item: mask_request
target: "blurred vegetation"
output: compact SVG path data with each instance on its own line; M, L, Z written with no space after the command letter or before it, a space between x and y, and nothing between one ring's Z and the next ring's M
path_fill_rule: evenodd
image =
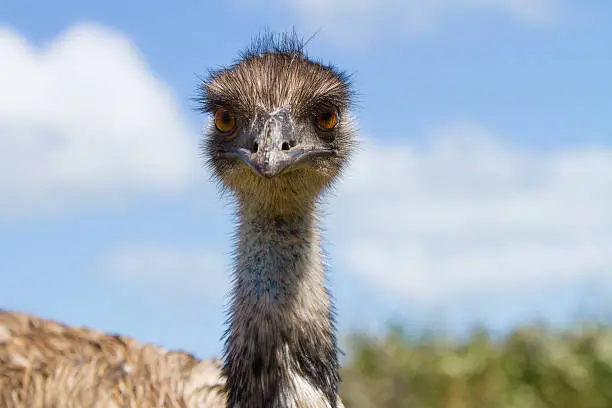
M492 339L485 331L475 330L467 340L459 341L436 335L411 336L399 329L392 329L383 339L360 335L352 336L347 352L350 362L343 370L342 398L347 408L608 408L612 408L612 326L594 325L581 325L577 330L558 331L536 326L518 329L502 338Z

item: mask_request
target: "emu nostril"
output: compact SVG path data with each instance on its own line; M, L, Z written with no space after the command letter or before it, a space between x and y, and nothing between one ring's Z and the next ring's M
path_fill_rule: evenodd
M257 153L258 151L258 143L256 142L254 142L252 148L252 153Z
M283 150L289 150L290 148L290 146L288 142L283 142L281 148Z

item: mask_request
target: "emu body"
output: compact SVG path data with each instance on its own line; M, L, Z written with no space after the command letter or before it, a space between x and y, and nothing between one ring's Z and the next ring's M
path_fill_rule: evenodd
M339 376L333 305L325 284L325 264L320 242L318 212L322 195L331 188L348 162L355 145L354 131L348 111L351 104L351 91L347 76L334 68L311 60L303 52L303 45L293 36L263 36L235 64L211 73L201 85L201 109L212 117L203 145L207 163L222 191L232 196L236 209L236 227L232 293L223 362L199 361L187 354L140 344L130 339L85 329L72 328L31 316L5 312L0 315L0 405L8 407L129 407L336 408L343 406L338 397Z
M21 313L0 312L0 406L8 408L52 408L56 407L79 408L160 407L183 408L208 407L212 408L225 407L224 380L220 375L220 361L199 361L189 354L182 352L173 352L151 345L145 345L127 337L111 335L90 329L71 327L52 321Z

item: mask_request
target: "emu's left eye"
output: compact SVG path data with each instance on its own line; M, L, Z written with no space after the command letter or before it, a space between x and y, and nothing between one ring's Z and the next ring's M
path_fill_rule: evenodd
M220 108L215 111L215 126L218 131L225 134L229 134L234 130L235 126L235 117L233 111L229 109L224 108Z
M316 122L319 127L323 130L331 130L337 125L339 120L338 113L334 108L325 107L318 110L316 116Z

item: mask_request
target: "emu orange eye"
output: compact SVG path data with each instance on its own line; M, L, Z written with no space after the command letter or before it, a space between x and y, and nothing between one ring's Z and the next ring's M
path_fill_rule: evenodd
M339 120L337 111L332 108L323 108L318 111L316 115L316 120L317 124L321 129L326 130L330 130L334 128L337 124Z
M235 117L233 111L229 109L224 108L220 108L215 111L215 126L218 131L225 134L231 133L235 127Z

